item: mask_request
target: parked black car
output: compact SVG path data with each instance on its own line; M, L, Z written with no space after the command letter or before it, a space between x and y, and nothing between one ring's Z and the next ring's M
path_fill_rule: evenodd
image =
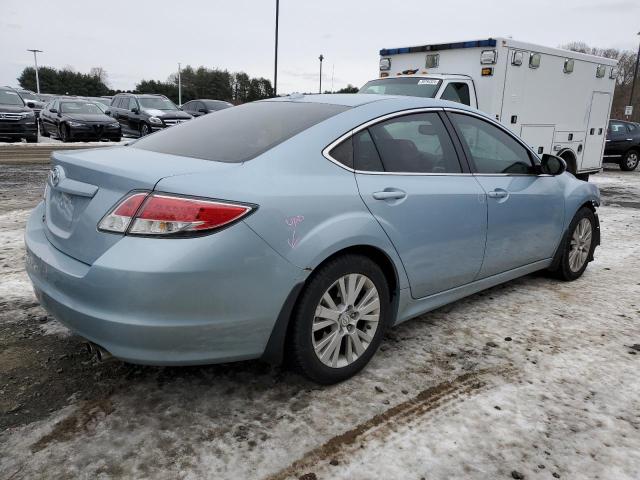
M34 92L27 90L21 89L17 89L18 94L22 97L27 106L33 110L36 116L36 120L38 118L41 111L45 104Z
M82 99L62 99L58 98L48 103L41 113L40 122L40 134L46 137L54 135L64 142L79 140L91 141L110 140L119 142L122 136L120 125L112 118L104 113L93 102Z
M197 99L189 101L182 105L182 110L195 117L201 116L210 113L231 107L234 105L225 101L206 99Z
M640 161L640 124L636 123L618 120L610 120L608 126L606 144L604 153L603 162L608 163L617 163L623 171L632 171L636 169Z
M116 94L112 100L110 109L112 117L120 123L123 134L141 137L153 132L191 119L191 115L181 110L164 95L146 94Z
M19 94L14 89L10 88L0 87L0 139L15 141L19 141L23 139L30 143L37 143L37 125L34 111L27 105Z

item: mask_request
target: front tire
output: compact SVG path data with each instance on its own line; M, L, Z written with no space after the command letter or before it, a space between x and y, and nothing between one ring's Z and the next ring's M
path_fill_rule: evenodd
M58 128L58 137L63 143L67 143L70 142L70 134L69 127L64 124L60 124Z
M350 378L365 367L377 350L390 317L391 312L389 287L385 275L379 266L367 257L350 254L336 258L318 269L305 287L294 312L290 337L290 352L295 367L304 375L313 381L322 384L334 384Z
M625 155L619 165L620 165L621 170L626 171L632 171L636 169L640 161L640 154L635 150L629 150Z
M143 123L140 128L140 137L143 137L151 133L151 130L149 126L145 123Z
M568 234L558 268L554 273L559 278L566 281L572 281L577 279L583 274L589 263L593 258L593 253L596 246L595 239L596 223L596 219L592 210L584 206L577 212L568 229Z
M44 127L44 122L40 121L39 124L40 135L43 137L49 137L50 135L47 131L45 125Z

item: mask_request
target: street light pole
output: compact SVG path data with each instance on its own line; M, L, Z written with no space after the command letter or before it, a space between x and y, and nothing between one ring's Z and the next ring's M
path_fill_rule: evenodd
M37 57L37 53L42 53L43 51L36 49L27 49L27 51L33 52L34 57L35 71L36 81L37 93L40 94L39 76L38 71Z
M633 107L633 100L636 81L637 76L638 72L638 68L640 60L640 43L639 45L635 66L634 73L631 90L630 94L629 105ZM638 35L640 35L640 32L638 32Z
M320 63L320 69L319 88L319 92L321 95L322 91L322 63L324 59L324 57L321 53L319 57Z
M178 97L179 95L178 101L180 107L182 104L181 85L181 64L182 63L178 62Z
M279 15L279 0L276 0L276 6L275 29L275 48L274 71L274 87L273 89L274 93L274 97L277 96L277 87L278 53L278 37Z

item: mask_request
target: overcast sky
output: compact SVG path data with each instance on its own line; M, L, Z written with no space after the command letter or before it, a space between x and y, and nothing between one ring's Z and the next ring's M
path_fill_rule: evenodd
M131 1L111 0L104 2L61 0L2 0L0 10L0 85L17 85L16 78L25 66L32 65L33 58L26 48L40 48L39 64L59 68L69 66L79 72L88 72L91 67L101 66L108 72L110 88L131 90L140 79L166 80L180 61L184 65L215 67L273 79L275 0L235 0ZM640 0L527 0L479 1L475 0L437 1L411 0L280 0L279 93L316 91L318 87L318 55L325 55L323 87L330 88L333 73L335 90L351 83L359 86L377 74L378 50L386 48L505 36L553 47L574 40L584 41L591 45L636 50L640 39Z

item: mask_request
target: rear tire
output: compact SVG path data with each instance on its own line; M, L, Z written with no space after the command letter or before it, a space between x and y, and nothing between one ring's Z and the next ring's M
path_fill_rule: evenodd
M555 276L564 281L572 281L578 279L584 272L592 258L596 246L595 242L596 220L595 216L592 210L586 207L582 207L575 215L568 229L568 234L557 270L554 271Z
M26 137L26 142L29 143L36 143L38 142L38 138L37 134L33 136Z
M311 380L320 384L334 384L348 379L363 369L375 353L380 343L391 314L390 295L386 277L378 265L365 256L350 254L336 258L318 269L305 287L294 311L289 339L289 352L295 368Z
M629 150L624 156L619 165L620 165L621 170L626 171L634 171L637 167L640 161L640 155L638 151L634 150Z

